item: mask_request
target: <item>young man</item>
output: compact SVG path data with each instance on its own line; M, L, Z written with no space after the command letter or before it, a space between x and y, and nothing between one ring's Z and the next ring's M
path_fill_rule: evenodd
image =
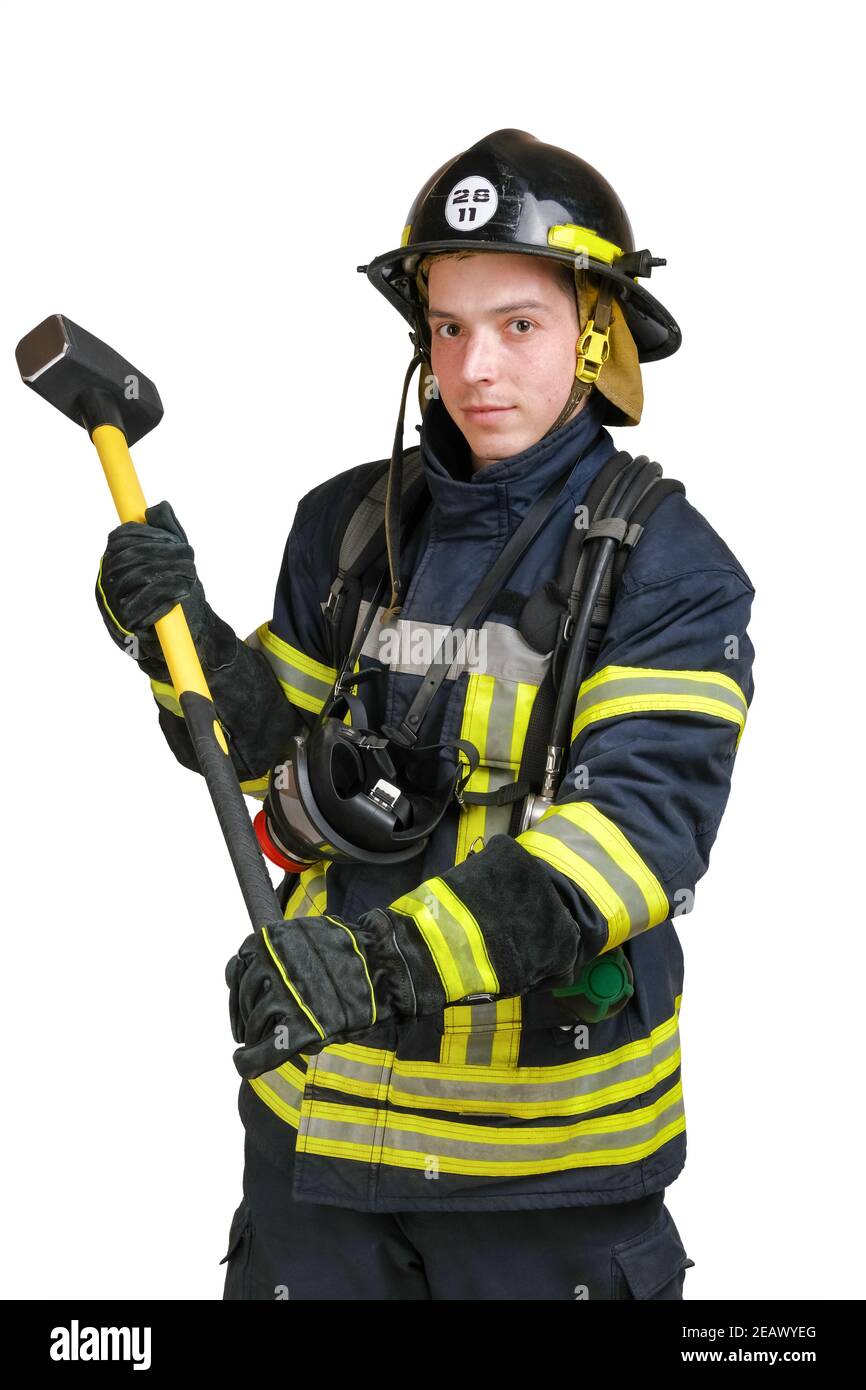
M196 763L150 627L175 601L183 601L244 789L267 796L264 841L284 866L285 919L247 938L226 969L247 1146L243 1196L228 1239L226 1298L375 1299L680 1299L688 1257L662 1198L686 1160L678 1030L683 956L671 918L687 909L717 833L751 693L750 582L735 557L678 490L665 494L643 527L611 508L584 542L591 553L579 580L564 564L591 498L615 496L617 453L604 424L637 425L643 404L639 362L667 356L680 344L676 322L637 282L658 262L635 245L616 194L584 161L515 130L492 134L437 170L415 200L399 247L361 269L412 324L416 354L406 376L393 457L330 478L301 499L284 554L272 617L243 644L206 603L186 538L166 502L111 533L98 584L98 601L115 641L134 632L168 742L186 767ZM578 645L580 597L606 538L624 546L606 628L587 600L600 645L569 689L569 644ZM586 980L601 961L624 981L617 1000L587 1017L577 996L552 993ZM340 537L384 512L383 542L359 575L344 568ZM403 408L412 370L422 365L420 455L402 449ZM548 746L552 703L569 714L563 747L533 772L535 752ZM439 661L439 642L452 626L480 639ZM648 473L638 460L628 484L643 504ZM330 697L348 652L339 699Z

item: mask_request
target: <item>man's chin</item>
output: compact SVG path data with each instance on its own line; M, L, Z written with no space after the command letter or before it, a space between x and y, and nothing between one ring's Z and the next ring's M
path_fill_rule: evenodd
M542 431L534 435L523 423L507 428L464 429L463 432L473 456L483 464L509 458L525 451L540 438Z

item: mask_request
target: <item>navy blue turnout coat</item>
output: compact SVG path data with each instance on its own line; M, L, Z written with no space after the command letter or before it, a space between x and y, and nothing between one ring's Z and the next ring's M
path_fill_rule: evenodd
M253 1141L279 1165L291 1167L296 1198L368 1210L488 1210L610 1203L639 1197L671 1184L684 1166L686 1148L679 1027L684 962L678 934L716 837L751 696L750 580L724 542L681 494L662 501L627 564L599 655L576 696L570 756L555 804L529 831L509 836L510 806L451 805L421 857L385 868L321 861L291 881L286 917L332 914L351 922L375 906L400 912L410 965L431 980L431 1011L414 1020L377 1025L360 1041L327 1045L318 1055L300 1056L241 1086L240 1111ZM458 660L434 697L423 742L469 738L482 756L467 790L492 791L516 779L532 704L550 662L520 636L513 602L555 576L576 507L616 446L601 422L602 400L596 391L573 421L522 453L473 472L466 442L438 399L429 404L421 430L422 459L432 503L407 544L403 573L409 580L397 634L450 626L533 503L557 479L562 500L507 582L512 602L491 608L483 624L484 663ZM256 695L232 702L232 667L208 676L244 789L259 797L292 729L301 729L321 707L335 677L321 611L331 585L334 521L347 488L361 485L378 465L366 464L331 477L301 499L287 542L271 617L246 640L244 658L258 664ZM577 965L621 945L633 969L636 991L624 1011L602 1023L567 1028L552 995L531 982L553 973L565 922ZM394 724L405 715L431 656L397 641L386 665L375 622L364 648L364 665L378 661L384 674L365 688L374 717ZM196 765L172 688L153 681L163 731L181 762ZM381 571L380 565L365 582L357 632Z

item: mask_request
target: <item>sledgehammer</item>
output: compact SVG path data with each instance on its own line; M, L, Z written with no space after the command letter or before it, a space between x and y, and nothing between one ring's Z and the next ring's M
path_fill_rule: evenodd
M15 354L23 382L70 418L87 429L96 448L121 522L145 522L145 501L128 448L158 424L164 411L155 385L115 351L62 315L52 315L20 340ZM182 606L178 604L154 625L204 778L214 805L254 929L284 916L266 868Z

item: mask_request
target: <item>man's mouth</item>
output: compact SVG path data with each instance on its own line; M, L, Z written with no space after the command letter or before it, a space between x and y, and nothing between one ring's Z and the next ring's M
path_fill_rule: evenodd
M509 406L477 406L463 408L463 413L472 418L479 421L486 420L495 420L515 407Z

